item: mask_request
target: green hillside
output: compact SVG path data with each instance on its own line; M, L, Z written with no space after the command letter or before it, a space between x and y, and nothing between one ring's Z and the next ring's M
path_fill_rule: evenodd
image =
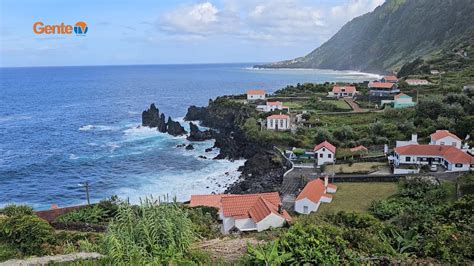
M458 42L463 42L467 40L471 40L474 35L474 0L387 0L383 5L378 7L372 12L356 18L346 24L329 40L306 56L290 60L262 65L256 67L281 68L315 68L345 70L356 70L374 72L381 72L399 69L404 64L420 57L424 57L456 46Z

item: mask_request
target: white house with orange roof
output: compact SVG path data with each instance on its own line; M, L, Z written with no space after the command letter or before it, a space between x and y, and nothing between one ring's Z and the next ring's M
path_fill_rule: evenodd
M337 186L333 184L328 184L328 179L327 175L324 179L324 181L318 178L307 183L296 199L294 207L295 212L302 214L308 214L317 211L319 207L322 202L329 203L332 201L332 196L327 193L335 193L337 190Z
M266 105L259 105L258 104L257 109L265 112L270 112L278 110L287 111L289 114L289 107L283 105L283 103L278 101L274 102L267 101Z
M452 133L447 130L436 130L436 132L430 135L430 144L433 145L444 145L453 146L459 149L461 149L462 145L462 141L459 137Z
M387 96L391 94L395 94L400 92L400 90L397 86L396 83L387 82L371 81L373 82L369 82L368 86L370 90L370 94L373 96Z
M429 85L432 84L428 81L424 79L406 79L405 82L410 86L422 86Z
M290 117L289 115L281 114L275 114L267 117L267 123L266 125L267 129L272 130L289 130L291 127L291 122Z
M392 75L388 75L383 77L379 80L382 82L390 83L394 83L398 82L398 78L396 76Z
M341 97L353 97L358 93L355 86L347 86L335 85L334 87L333 85L332 91L328 92L328 97L340 98Z
M283 226L287 222L291 221L291 218L287 212L281 209L281 201L278 192L269 192L271 193L247 194L242 195L230 194L204 195L192 195L189 206L191 207L200 206L216 207L219 211L219 216L222 221L222 230L225 235L233 230L244 231L262 231L274 227L274 228Z
M413 144L394 148L394 163L397 167L405 165L440 165L450 172L456 172L474 170L474 157L467 153L453 146L424 144L420 145Z
M264 100L265 98L265 90L261 89L253 89L251 90L247 90L247 100L251 101L254 100Z
M318 144L314 147L313 151L317 160L317 165L319 166L324 164L333 163L335 162L336 148L336 147L327 141L325 141Z

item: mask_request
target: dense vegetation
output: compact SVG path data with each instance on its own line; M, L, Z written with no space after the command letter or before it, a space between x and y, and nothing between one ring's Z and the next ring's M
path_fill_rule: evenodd
M433 261L456 263L470 263L474 258L474 247L472 243L474 230L474 198L472 194L464 196L456 200L451 191L452 186L448 184L440 184L437 180L428 178L413 178L400 183L400 187L398 193L387 200L375 202L371 209L371 214L351 213L342 212L323 216L315 214L299 218L288 231L282 232L280 236L264 245L250 248L245 260L249 262L270 265L300 263L318 264L359 263L370 261L380 263L397 260L407 261Z
M356 18L344 25L333 37L306 56L286 61L265 65L264 67L320 68L344 70L380 71L397 68L409 61L443 50L451 50L456 44L469 41L469 37L474 36L474 16L474 6L472 1L458 0L453 1L435 0L389 0L372 12Z

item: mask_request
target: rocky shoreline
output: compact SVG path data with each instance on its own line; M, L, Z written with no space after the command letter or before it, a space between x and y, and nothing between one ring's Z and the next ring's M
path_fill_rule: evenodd
M207 107L199 107L193 106L189 107L184 121L189 121L190 125L190 131L187 137L188 141L203 141L211 139L215 139L215 145L211 148L218 148L221 152L213 159L227 159L232 161L239 159L246 159L245 164L239 168L241 174L237 182L230 185L225 192L239 194L275 191L279 191L283 178L283 174L286 170L285 164L278 152L274 151L272 146L267 143L262 143L248 138L240 127L255 111L247 106L241 104L231 103L223 97L219 97L214 100L210 100ZM150 108L142 113L142 126L155 127L161 132L170 134L175 136L188 134L181 125L169 118L167 123L164 123L165 119L165 115L158 110L154 104L151 104ZM211 129L201 131L192 121L200 121L200 124Z

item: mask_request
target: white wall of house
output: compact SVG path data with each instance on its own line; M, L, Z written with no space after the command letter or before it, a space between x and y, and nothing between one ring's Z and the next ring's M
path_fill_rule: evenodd
M242 219L235 219L235 227L241 231L248 231L257 230L257 226L254 221L250 218L244 218Z
M309 214L309 213L317 211L319 207L320 203L321 202L315 203L306 198L302 198L304 199L296 200L295 203L295 211L301 214Z
M427 164L431 161L431 164L439 165L437 164L443 164L443 158L438 156L428 156L408 155L403 155L395 154L395 165L406 164L418 164L423 165ZM429 159L427 158L431 158L431 160L427 160Z
M235 219L232 217L225 217L221 220L223 221L222 228L223 234L228 234L231 229L235 226Z
M448 162L450 161L445 161L445 166L447 165L446 169L448 170L446 171L454 172L465 171L474 170L474 167L470 167L472 166L469 164L455 164Z
M322 202L329 203L332 201L332 197L324 196L324 195L322 196L320 201Z
M327 193L336 193L336 191L337 189L331 187L327 187L327 189L326 187Z
M247 94L247 100L261 100L265 99L265 94Z
M258 232L263 231L268 229L272 227L274 228L283 226L285 222L285 219L282 217L274 213L270 213L269 215L260 221L256 223L257 229Z
M400 98L395 98L395 103L402 104L412 103L413 102L411 97L398 97Z
M319 166L328 163L333 163L335 159L335 154L326 148L324 147L323 147L316 151L315 150L315 155L317 159L317 165Z
M458 147L456 148L461 149L461 145L462 145L461 141L454 138L450 136L446 136L446 137L438 139L437 140L431 139L430 144L433 145L438 145L453 146Z
M290 129L290 124L289 119L273 119L267 118L267 129L274 130L278 129L279 130L286 130Z

